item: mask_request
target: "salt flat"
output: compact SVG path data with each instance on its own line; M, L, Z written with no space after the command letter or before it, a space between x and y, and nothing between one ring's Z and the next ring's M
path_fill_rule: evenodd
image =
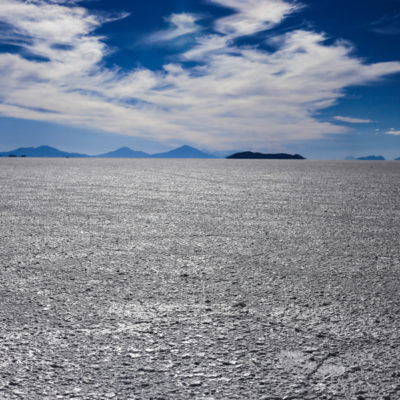
M400 162L376 162L185 160L0 159L0 323L0 399L12 399L400 399L400 312Z

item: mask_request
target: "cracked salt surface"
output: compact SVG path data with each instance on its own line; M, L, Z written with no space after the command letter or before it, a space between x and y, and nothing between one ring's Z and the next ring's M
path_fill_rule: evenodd
M395 162L341 162L293 161L30 159L0 159L0 244L0 399L386 399L400 399L399 335L400 231L400 164Z

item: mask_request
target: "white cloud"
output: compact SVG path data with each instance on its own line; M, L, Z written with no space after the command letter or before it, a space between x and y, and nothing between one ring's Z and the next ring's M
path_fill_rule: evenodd
M203 62L208 60L213 55L226 53L230 45L231 41L229 38L223 36L217 35L206 35L197 39L196 45L191 49L185 52L182 57L186 60L198 61Z
M149 43L162 42L170 41L185 35L192 34L198 32L201 28L196 22L201 18L199 15L186 13L182 13L180 14L173 14L166 19L170 26L169 29L164 30L156 32L146 38L145 42Z
M386 134L393 135L400 135L400 130L396 130L393 128L392 127L389 131L385 132Z
M317 112L336 103L344 94L347 86L364 85L381 80L385 75L400 72L400 62L366 64L352 55L352 50L344 41L327 45L323 34L302 30L297 30L275 38L276 51L272 53L259 49L234 46L232 34L200 34L192 48L158 72L143 68L127 71L105 68L103 62L109 51L101 38L93 31L107 20L71 3L49 2L44 1L0 0L0 20L12 26L13 35L25 38L22 43L26 51L49 61L36 61L21 54L0 53L0 114L14 117L91 127L114 133L144 137L169 143L184 142L206 148L222 149L254 146L254 148L277 147L290 141L319 138L328 133L344 133L347 128L316 119ZM294 11L291 4L283 0L245 2L222 0L212 0L218 4L231 7L236 11L235 18L252 19L264 21L264 27L277 23L288 13ZM202 61L201 65L189 69L180 64L181 59ZM180 33L191 26L190 18L181 24ZM256 30L235 28L233 35ZM216 26L227 26L223 19L216 20ZM272 5L276 11L269 13L265 10ZM251 9L259 7L259 14Z
M78 7L69 7L53 4L52 2L38 1L24 2L17 0L3 0L0 4L0 10L1 20L11 25L17 34L26 35L28 40L37 41L41 40L62 43L68 43L79 35L83 34L87 34L103 22L99 19L89 14L84 8Z
M334 116L333 118L339 121L354 124L365 124L372 123L375 121L368 119L364 119L356 118L341 116Z

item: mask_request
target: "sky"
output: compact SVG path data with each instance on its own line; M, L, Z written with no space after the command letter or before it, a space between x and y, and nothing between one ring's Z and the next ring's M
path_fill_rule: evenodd
M389 159L400 156L400 0L147 0L89 0L0 0L0 152L28 146L50 145L68 151L98 154L123 146L154 153L186 144L209 152L254 151L299 153L310 159L342 159L347 156L382 155Z

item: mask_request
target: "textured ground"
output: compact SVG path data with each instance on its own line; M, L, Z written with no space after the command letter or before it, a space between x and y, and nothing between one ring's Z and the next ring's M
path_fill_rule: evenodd
M400 162L233 161L153 160L1 159L0 172L0 399L400 399L400 289Z

